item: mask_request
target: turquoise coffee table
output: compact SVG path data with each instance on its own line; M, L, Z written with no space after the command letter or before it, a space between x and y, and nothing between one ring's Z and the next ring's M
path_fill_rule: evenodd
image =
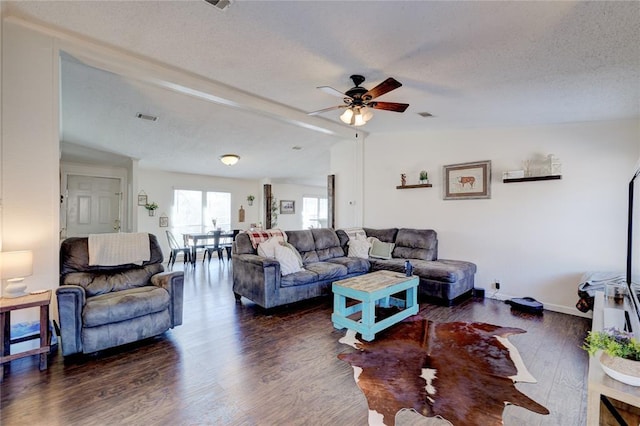
M408 277L401 273L388 271L377 271L371 273L339 281L333 283L332 288L334 295L334 311L331 317L334 327L338 329L347 328L359 332L366 341L374 340L375 334L397 323L410 316L418 313L417 288L419 281L417 276ZM404 309L397 313L376 323L375 312L376 303L384 308L392 305ZM362 311L361 321L357 321L348 317ZM405 300L399 299L392 296L393 295L405 291ZM347 299L353 299L360 302L351 306L346 305Z

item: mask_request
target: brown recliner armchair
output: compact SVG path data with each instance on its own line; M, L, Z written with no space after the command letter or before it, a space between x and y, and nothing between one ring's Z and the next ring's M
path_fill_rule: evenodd
M164 272L162 251L155 236L149 233L150 259L140 265L130 264L115 266L89 266L88 238L68 238L62 242L60 253L60 287L56 290L58 305L63 356L79 353L90 353L158 335L182 323L183 299L183 271Z

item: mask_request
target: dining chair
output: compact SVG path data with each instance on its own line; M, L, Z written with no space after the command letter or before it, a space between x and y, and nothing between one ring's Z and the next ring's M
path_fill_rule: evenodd
M167 230L166 233L169 244L170 250L170 255L169 260L167 266L172 267L175 262L177 256L181 251L183 254L183 263L191 262L191 248L183 245L180 245L173 234Z
M217 252L219 260L222 260L222 255L224 248L220 244L220 236L222 232L217 230L218 231L210 231L209 234L211 234L214 241L213 245L205 245L204 248L205 251L203 255L203 264L206 257L208 256L208 262L211 262L212 253Z
M232 256L232 248L233 242L240 231L239 229L234 229L232 232L231 241L228 241L220 244L220 248L221 246L226 252L227 256L227 260L230 261ZM228 237L224 239L228 240Z

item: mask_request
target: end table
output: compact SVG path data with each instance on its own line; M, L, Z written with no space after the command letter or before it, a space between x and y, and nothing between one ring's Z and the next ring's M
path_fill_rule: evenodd
M31 294L15 298L0 298L0 340L3 344L0 359L0 381L2 381L4 376L4 364L16 359L28 356L40 354L40 364L39 366L41 371L47 369L47 356L50 349L49 316L49 307L51 299L52 290L48 290L42 293ZM40 307L40 347L26 351L14 354L10 353L11 338L10 334L11 326L11 311L29 308Z

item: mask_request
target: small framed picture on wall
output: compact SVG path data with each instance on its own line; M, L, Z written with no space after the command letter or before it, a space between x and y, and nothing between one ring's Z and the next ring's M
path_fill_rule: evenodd
M490 185L491 187L491 160L481 161L448 165L443 166L443 200L449 200L476 199L487 199L491 198Z
M159 227L168 227L168 220L169 220L167 216L160 216L159 219Z
M144 206L147 204L148 200L146 193L145 194L143 190L142 192L138 194L138 206Z
M280 203L280 214L294 214L295 212L295 201L291 200L281 200Z

